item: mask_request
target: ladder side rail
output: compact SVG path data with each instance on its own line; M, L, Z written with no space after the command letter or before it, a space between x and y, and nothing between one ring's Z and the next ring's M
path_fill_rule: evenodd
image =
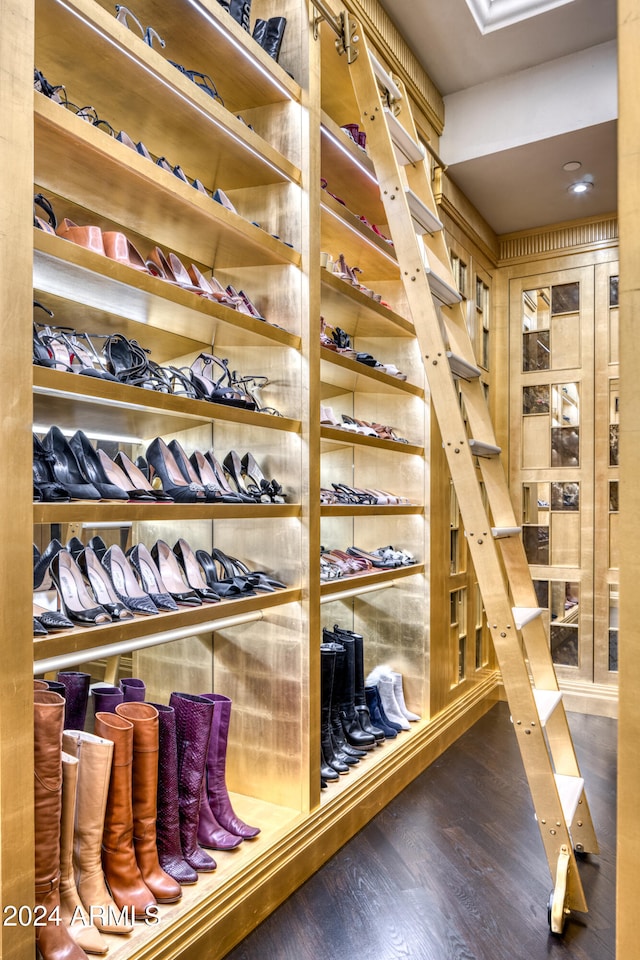
M359 29L360 56L350 65L361 116L367 128L369 150L378 178L381 194L420 348L424 359L430 390L465 528L474 535L469 537L470 549L513 717L518 740L551 873L555 875L559 856L568 850L570 861L566 902L568 906L584 912L587 907L549 755L505 585L499 554L490 532L487 516L475 475L475 469L453 379L449 368L436 310L424 270L419 245L423 241L414 231L391 138L384 117L381 100L371 65L365 37Z

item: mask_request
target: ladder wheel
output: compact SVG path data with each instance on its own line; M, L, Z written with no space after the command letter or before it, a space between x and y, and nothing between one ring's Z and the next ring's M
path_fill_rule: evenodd
M562 935L564 931L565 920L567 915L563 904L559 914L559 918L556 920L553 913L555 892L551 889L548 902L548 923L550 930L550 932L556 935Z

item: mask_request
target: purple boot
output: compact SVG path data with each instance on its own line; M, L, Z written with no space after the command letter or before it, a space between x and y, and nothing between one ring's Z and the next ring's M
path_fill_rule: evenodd
M94 715L100 712L115 713L115 709L117 705L123 702L123 694L121 689L117 687L105 685L106 686L94 686L92 692Z
M66 686L65 701L64 729L84 730L89 693L90 675L86 673L71 671L63 671L58 673L57 680Z
M143 702L145 698L146 688L144 681L136 678L123 678L120 682L120 688L123 693L123 702L132 702L134 701Z
M178 794L178 768L175 713L173 707L161 704L153 703L159 714L159 756L157 806L156 837L159 860L162 869L182 885L197 883L198 873L186 861L183 856L180 838L179 803Z
M197 871L210 872L216 869L216 863L198 844L198 831L202 786L212 723L213 705L208 699L195 695L173 692L170 698L170 704L175 710L178 765L178 788L181 844L184 860Z
M214 704L213 718L206 767L207 791L211 812L220 826L231 833L246 839L252 839L260 833L260 828L250 826L237 817L232 808L226 784L226 762L228 735L232 702L229 698L221 694L209 693L201 695Z

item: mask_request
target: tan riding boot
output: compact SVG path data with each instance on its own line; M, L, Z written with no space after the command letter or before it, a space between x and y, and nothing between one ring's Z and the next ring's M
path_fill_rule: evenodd
M113 741L83 731L67 730L63 736L64 751L79 760L73 855L73 862L77 891L90 920L102 933L129 934L134 929L128 917L121 917L121 913L106 888L102 865L102 840L113 752Z
M116 706L116 714L129 720L133 725L133 796L133 835L136 860L144 881L159 903L173 903L180 899L182 894L181 885L164 871L159 864L156 836L159 730L158 711L151 704L140 702L126 702Z
M35 836L35 907L39 914L41 910L43 915L36 927L36 943L43 960L86 960L86 954L71 938L67 929L60 921L60 831L62 800L62 737L65 701L58 693L41 690L34 690L34 814Z
M133 843L132 770L133 756L133 723L117 714L98 712L95 717L94 733L113 741L114 748L102 844L102 861L105 878L113 898L120 909L126 909L130 920L143 920L155 914L156 899L144 882L136 861Z
M63 776L60 854L61 869L60 886L60 919L68 929L72 938L85 952L100 955L107 954L108 945L91 921L84 909L77 891L73 869L73 847L79 760L63 751L62 756L62 772Z

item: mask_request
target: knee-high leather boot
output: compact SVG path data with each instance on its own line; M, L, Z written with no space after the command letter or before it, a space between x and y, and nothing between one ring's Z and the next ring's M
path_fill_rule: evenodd
M159 741L158 736L158 711L149 704L138 702L128 702L116 706L116 714L133 723L133 761L132 778L133 834L135 857L144 882L159 903L173 903L180 899L182 893L180 884L162 869L159 863L156 840L158 766Z
M272 17L268 20L263 40L261 44L266 53L278 62L287 20L283 17Z
M108 945L90 919L83 907L76 886L73 867L73 848L79 763L75 757L63 751L62 756L62 766L63 778L60 853L61 874L60 879L60 918L67 928L73 940L87 953L102 955L108 952Z
M242 28L248 32L250 31L250 22L251 0L229 0L228 5L228 9L232 17L240 24Z
M331 777L329 770L333 770L339 774L345 774L349 772L349 765L344 757L340 756L332 736L331 719L331 706L335 687L334 683L336 660L336 651L343 649L338 643L325 642L320 645L321 667L321 754L324 762L321 768L321 776L326 779Z
M206 764L207 792L212 813L222 827L232 833L245 839L251 839L259 834L260 828L251 826L243 822L233 811L226 785L226 761L231 708L233 702L222 694L208 693L201 695L214 705L210 739Z
M348 743L346 739L341 719L342 690L345 676L345 661L346 653L344 645L337 643L333 690L331 702L330 719L332 740L334 750L345 763L352 765L367 755L367 750L357 748Z
M123 702L124 696L122 689L118 687L109 685L102 686L94 686L92 690L92 694L94 717L98 712L109 713L115 713L116 706Z
M120 911L106 888L102 865L102 842L113 752L113 741L82 731L65 731L63 735L63 745L65 752L78 759L78 773L77 796L73 846L73 864L77 891L84 908L99 931L114 934L128 934L134 929L126 917L121 917Z
M65 700L56 693L42 690L34 690L34 808L35 830L35 905L44 909L44 926L36 926L36 942L43 960L86 960L86 954L73 940L65 926L47 918L56 916L60 909L59 885L60 881L60 831L62 804L62 738Z
M177 760L175 713L172 706L155 703L153 705L158 712L159 728L159 750L156 835L159 862L163 870L182 885L192 884L196 882L198 877L197 873L186 861L183 856L180 837Z
M143 880L135 858L133 842L132 773L133 749L133 725L126 719L115 714L100 712L95 717L95 733L113 741L114 746L102 844L102 861L104 874L112 896L118 907L127 910L131 919L144 920L149 911L156 903L155 898Z
M64 729L84 730L89 692L90 674L73 671L60 671L57 676L57 680L65 685L66 689L65 702L65 716Z
M352 637L341 633L340 640L345 649L345 655L344 680L340 713L343 728L347 742L355 747L369 749L375 745L376 741L374 734L365 732L360 725L355 708L355 643Z
M339 627L335 624L334 631L339 639L345 635L352 637L354 642L354 670L355 674L354 693L354 706L360 725L365 732L373 735L376 741L381 743L385 738L384 731L372 723L366 700L365 691L364 658L364 640L362 635Z
M178 790L181 845L184 858L191 867L200 872L210 872L216 869L216 863L198 844L197 838L201 795L211 728L213 705L203 697L182 693L172 692L169 705L175 709L178 764Z

